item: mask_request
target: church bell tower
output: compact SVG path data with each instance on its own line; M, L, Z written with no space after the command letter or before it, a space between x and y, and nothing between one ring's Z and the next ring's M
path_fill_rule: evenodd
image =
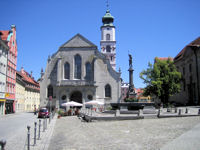
M113 25L114 19L114 18L111 14L109 10L107 8L106 14L102 17L102 21L103 25L101 27L101 39L100 44L101 48L101 52L106 55L107 59L109 59L111 65L114 70L116 70L116 49L115 32L115 26Z

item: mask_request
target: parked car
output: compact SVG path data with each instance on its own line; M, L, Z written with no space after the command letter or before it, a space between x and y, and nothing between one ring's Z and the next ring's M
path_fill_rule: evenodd
M47 108L40 108L38 114L38 118L43 118L47 117L48 119L49 115L49 112Z

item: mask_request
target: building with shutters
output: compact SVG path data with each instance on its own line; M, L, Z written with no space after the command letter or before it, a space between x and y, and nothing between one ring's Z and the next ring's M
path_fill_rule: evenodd
M15 98L15 94L16 78L16 74L17 56L17 48L16 31L16 27L15 25L11 25L11 30L0 30L1 35L0 35L2 40L7 44L9 48L8 53L7 64L7 68L6 73L7 71L6 84L6 96L5 109L5 113L7 114L16 112L15 111L15 104L16 106Z
M32 112L36 110L40 107L40 87L38 82L33 79L32 73L30 74L24 70L23 66L20 71L17 71L16 76L16 112Z
M6 81L7 77L6 73L7 67L7 60L9 48L5 42L0 38L0 115L4 115L5 113L6 94Z

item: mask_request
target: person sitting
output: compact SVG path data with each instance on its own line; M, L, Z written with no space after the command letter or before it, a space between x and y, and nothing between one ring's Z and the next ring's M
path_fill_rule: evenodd
M72 112L71 107L68 111L68 116L71 116L72 114Z

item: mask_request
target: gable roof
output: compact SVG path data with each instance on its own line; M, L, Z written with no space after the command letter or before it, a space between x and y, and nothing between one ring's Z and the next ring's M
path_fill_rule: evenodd
M97 47L97 46L87 39L81 35L79 34L77 34L61 46L63 48L84 48L89 47L87 48L92 47Z
M34 88L39 89L40 86L38 82L36 82L31 76L30 78L30 74L25 71L21 72L22 71L17 71L16 73L21 76L23 81L28 82L28 83L36 86L36 87Z
M200 37L198 37L198 38L191 42L188 46L200 46Z
M188 47L193 46L200 46L200 37L199 37L184 47L178 54L174 59L174 60L178 60L182 58Z

